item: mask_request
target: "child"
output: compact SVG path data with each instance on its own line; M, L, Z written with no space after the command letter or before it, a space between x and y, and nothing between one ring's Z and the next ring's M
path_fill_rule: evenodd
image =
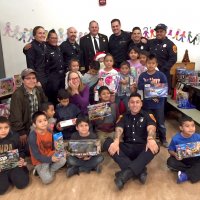
M80 157L73 156L69 156L67 160L67 162L69 166L67 170L67 176L70 177L82 171L89 172L92 170L98 171L96 172L99 173L101 172L101 168L100 164L103 160L103 156L101 155L97 155L95 156L78 156ZM97 136L94 134L89 132L89 120L86 118L78 118L76 121L76 128L77 132L73 133L71 139L76 140L95 139L97 139Z
M18 149L20 158L18 162L18 166L8 170L0 172L0 195L4 194L8 189L10 185L14 185L15 186L19 189L23 189L24 188L28 185L29 181L29 177L27 167L26 169L26 164L20 151L20 145L19 134L15 133L10 130L10 123L8 119L2 116L0 116L0 156L1 158L1 154L11 150Z
M100 66L100 69L104 69L105 67L104 63L104 59L106 55L104 52L97 52L95 55L94 60L99 62Z
M71 70L66 73L65 80L65 89L69 88L68 87L68 76L70 71L74 72L78 73L78 74L80 77L81 79L83 77L80 71L79 70L80 66L79 61L78 59L72 58L69 63L69 69Z
M98 74L100 67L100 66L99 62L95 61L93 61L90 63L89 70L87 73L85 73L82 79L82 81L83 83L88 85L89 87L90 88L97 83L98 79Z
M55 116L57 120L58 124L57 126L58 130L62 130L63 135L63 139L65 140L69 140L71 137L72 133L76 131L75 126L75 121L78 116L81 112L79 108L75 105L71 103L69 103L69 96L70 98L69 92L64 89L60 89L58 92L58 99L59 103L56 108L56 111ZM74 125L62 128L60 126L59 122L66 120L72 120L72 122Z
M139 60L142 66L145 70L146 71L147 70L146 66L148 55L149 57L149 52L144 50L142 50L141 52L140 50L139 56Z
M97 91L100 87L104 85L104 81L106 82L106 80L102 81L104 80L103 79L109 75L110 75L109 79L108 84L107 84L110 91L113 95L112 94L113 98L113 102L114 101L115 95L117 88L118 84L117 83L117 81L113 81L113 80L117 80L118 73L113 67L114 63L114 59L112 55L108 53L108 55L107 53L104 59L105 68L100 70L99 73L99 81L97 85L94 90L96 93ZM99 98L98 96L96 100L95 98L95 101ZM113 82L116 82L116 83L113 84Z
M145 72L147 69L146 65L148 56L149 56L149 52L144 50L142 50L141 52L140 50L139 58L140 62L144 69ZM159 70L156 66L156 70L158 70L159 72Z
M134 81L137 85L138 79L140 74L145 71L145 69L141 64L139 59L139 55L140 51L138 47L134 46L130 48L128 52L128 53L130 60L127 61L130 63L131 74L134 79Z
M164 122L164 106L165 98L163 97L159 97L161 98L147 99L144 98L143 105L144 110L151 112L155 116L157 123L158 135L163 147L167 148L168 146L168 144L166 138L166 130ZM156 70L157 64L158 66L157 59L154 54L150 54L147 60L147 71L142 73L139 77L138 84L138 89L140 90L144 90L145 83L146 84L154 84L163 83L167 84L167 79L164 73L161 72Z
M38 111L33 114L32 119L33 123L35 127L35 130L30 132L28 139L29 144L32 163L35 167L35 169L44 184L48 184L52 182L54 179L55 172L59 169L64 166L66 162L66 158L65 157L59 158L55 156L55 151L53 147L53 138L52 134L48 130L48 121L46 116L44 112Z
M117 121L119 117L119 113L117 105L115 103L111 103L111 115L101 118L103 119L98 119L93 121L93 124L95 128L95 132L97 133L98 137L101 141L101 145L103 146L104 141L105 143L106 138L110 137L113 138L114 136L115 127L116 121ZM108 87L106 86L101 86L98 91L99 95L100 102L110 102L111 94L111 93Z
M54 116L55 112L53 103L49 102L45 103L43 103L40 108L40 111L44 112L46 114L48 122L48 128L53 132L55 124L56 124L56 118L54 118Z
M130 66L129 62L125 61L120 64L120 70L119 74L120 78L119 85L116 96L115 101L119 108L120 101L122 100L126 108L126 111L128 111L128 102L130 94L132 93L134 88L133 83L133 79L131 75L130 74Z
M181 183L185 181L189 180L193 183L195 183L200 180L200 158L199 156L195 157L185 158L181 158L178 154L176 145L184 144L189 143L196 142L200 142L200 134L196 133L195 130L195 124L192 118L186 116L181 118L180 123L180 132L179 132L174 136L173 136L170 144L168 148L170 156L167 161L167 164L169 168L173 170L178 171L178 174L177 183ZM199 151L200 149L196 150Z

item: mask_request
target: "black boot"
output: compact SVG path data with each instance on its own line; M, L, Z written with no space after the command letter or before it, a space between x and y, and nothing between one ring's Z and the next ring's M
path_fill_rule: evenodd
M128 169L120 171L121 172L116 173L116 179L115 177L114 181L118 189L121 190L126 182L131 178L132 178L134 174L133 174L132 170L128 168Z
M139 176L138 178L139 178L140 183L145 184L146 183L147 175L147 169L145 166L145 168Z

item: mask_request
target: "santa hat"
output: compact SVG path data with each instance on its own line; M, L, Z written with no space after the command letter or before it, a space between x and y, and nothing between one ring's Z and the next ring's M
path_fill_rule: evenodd
M103 58L107 55L103 52L97 52L94 57L94 60L97 61L101 58Z

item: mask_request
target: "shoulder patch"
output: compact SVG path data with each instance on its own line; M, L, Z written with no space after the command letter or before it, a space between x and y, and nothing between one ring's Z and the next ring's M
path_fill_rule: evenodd
M153 114L149 114L150 118L155 122L156 122L156 120Z
M175 45L174 44L172 48L174 53L177 53L177 46Z

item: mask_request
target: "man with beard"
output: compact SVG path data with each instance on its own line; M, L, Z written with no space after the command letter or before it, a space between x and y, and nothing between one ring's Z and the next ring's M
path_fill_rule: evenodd
M61 51L63 55L63 59L65 67L65 69L70 70L68 69L69 65L69 61L73 58L78 59L80 63L81 61L81 52L79 44L76 42L77 34L77 30L73 27L69 27L67 30L67 40L63 42L60 46Z

